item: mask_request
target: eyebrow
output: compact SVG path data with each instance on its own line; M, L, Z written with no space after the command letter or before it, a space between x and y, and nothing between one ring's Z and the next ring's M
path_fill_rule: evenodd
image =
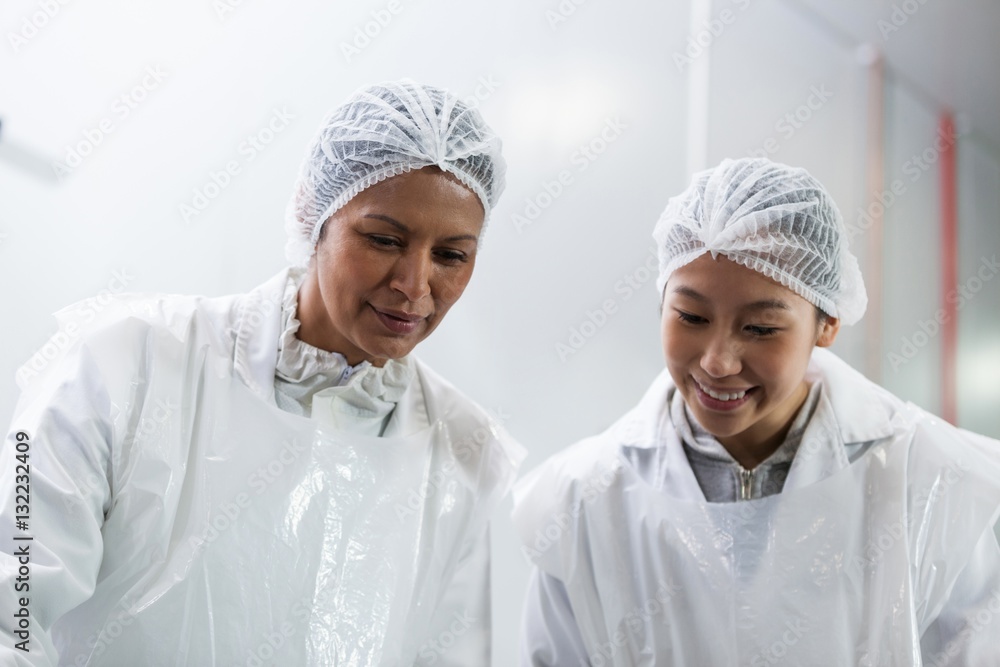
M410 229L402 223L388 216L377 214L367 214L362 217L383 221L404 233L411 233ZM441 240L447 242L453 242L457 241L470 240L478 243L478 237L470 234L464 234L447 237Z
M784 301L777 299L762 299L742 306L742 310L749 311L772 310L791 310L790 306ZM678 286L672 290L675 293L703 303L708 303L709 299L692 288L684 286Z

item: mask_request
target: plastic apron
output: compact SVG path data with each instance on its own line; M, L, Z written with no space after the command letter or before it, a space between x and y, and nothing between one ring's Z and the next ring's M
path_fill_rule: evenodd
M140 397L120 395L115 442L125 442L114 454L111 481L115 499L102 528L105 550L94 596L56 622L51 632L64 664L87 665L409 665L414 661L461 554L483 534L492 510L512 482L511 444L479 414L469 415L467 406L439 406L438 419L424 431L402 438L342 437L266 403L229 374L225 363L160 331L156 345L158 362L150 365ZM110 364L119 352L110 348L102 354Z
M586 484L545 468L530 474L515 491L516 523L529 553L540 568L563 581L592 666L713 665L921 665L919 637L943 607L955 581L979 538L996 521L1000 496L997 459L969 440L952 450L927 444L955 439L955 428L925 422L918 438L910 427L895 430L906 434L875 447L853 464L814 484L761 499L734 503L705 503L677 498L636 470L663 470L671 456L684 456L672 430L661 447L619 447L612 436L602 436L597 448L602 453ZM562 497L554 506L543 498Z

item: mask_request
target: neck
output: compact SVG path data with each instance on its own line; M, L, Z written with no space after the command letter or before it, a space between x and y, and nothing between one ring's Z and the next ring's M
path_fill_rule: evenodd
M351 367L356 366L367 359L373 366L383 367L387 360L383 358L368 358L362 351L347 343L337 331L329 319L316 274L314 264L311 264L299 288L297 296L296 316L300 324L296 337L300 340L319 349L343 355Z

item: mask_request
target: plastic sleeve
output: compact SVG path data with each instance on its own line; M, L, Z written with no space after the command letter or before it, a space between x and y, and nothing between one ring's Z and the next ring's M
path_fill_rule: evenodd
M567 665L586 665L590 664L570 603L564 584L558 579L541 571L536 567L533 572L525 601L521 634L520 667L551 667Z
M0 448L0 612L0 665L24 665L85 664L86 656L58 656L51 635L52 626L60 617L93 595L103 554L102 527L111 499L110 476L112 431L109 399L97 371L80 344L45 370L22 395L8 434ZM27 652L16 647L23 637L22 620L14 615L27 609ZM24 504L16 499L27 482L27 518ZM16 447L27 436L28 447Z
M1000 665L1000 545L993 530L989 529L981 537L969 562L960 575L943 610L928 628L921 639L921 652L925 665L936 667L977 667L989 665Z

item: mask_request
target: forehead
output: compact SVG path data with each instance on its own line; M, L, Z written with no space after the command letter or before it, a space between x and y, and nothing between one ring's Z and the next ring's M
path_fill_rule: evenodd
M671 273L665 289L665 299L676 298L698 301L715 306L745 307L749 304L783 310L808 309L812 307L810 303L790 289L761 273L720 255L716 259L707 253Z
M359 218L390 218L413 232L478 234L483 226L485 214L479 197L452 175L435 167L406 172L386 179L365 189L348 202L342 209L346 215Z

